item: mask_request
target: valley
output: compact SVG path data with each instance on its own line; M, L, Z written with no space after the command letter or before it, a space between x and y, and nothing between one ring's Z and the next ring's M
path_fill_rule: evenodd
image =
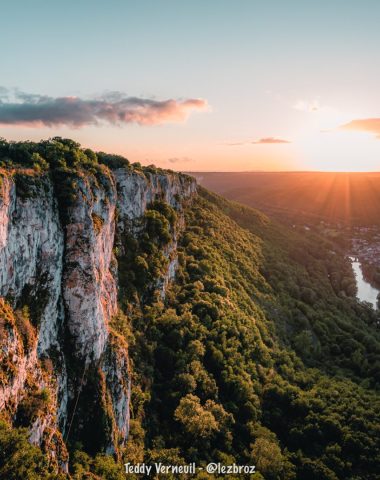
M87 478L125 479L124 464L153 463L206 465L210 462L256 466L256 480L377 480L379 460L380 387L380 354L379 311L356 299L356 281L348 254L346 227L302 221L291 224L218 195L196 184L194 177L129 162L125 157L84 149L74 141L58 137L42 142L1 142L0 317L0 478L19 480L26 471L30 478L83 480ZM222 478L198 472L194 478ZM130 473L129 480L140 479L139 474ZM330 230L330 235L321 235L319 228Z
M354 268L360 292L359 299L367 298L371 304L376 305L376 292L380 285L380 218L378 214L380 207L380 174L376 173L282 172L235 172L231 173L215 172L192 173L200 184L230 199L262 210L275 219L300 233L312 232L335 243L347 255L358 259L360 266L355 264Z

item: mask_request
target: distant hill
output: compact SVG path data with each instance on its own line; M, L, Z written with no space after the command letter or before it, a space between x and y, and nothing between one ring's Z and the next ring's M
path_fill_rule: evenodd
M358 173L302 172L233 172L229 173L209 172L191 172L202 186L228 198L262 210L267 213L285 215L291 218L297 216L303 215L309 220L316 219L360 225L376 224L380 223L380 172Z

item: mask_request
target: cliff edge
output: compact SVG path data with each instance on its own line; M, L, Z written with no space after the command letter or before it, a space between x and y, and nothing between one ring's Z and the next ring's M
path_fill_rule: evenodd
M196 182L191 177L151 167L143 168L139 164L131 165L122 157L103 154L97 155L72 141L56 138L39 144L0 142L0 308L0 361L3 373L0 384L0 409L14 425L27 427L30 432L30 441L41 446L66 470L66 445L78 441L88 453L104 452L117 454L127 439L129 427L130 374L127 342L112 328L112 322L119 313L128 314L128 305L157 296L164 297L167 283L174 277L177 263L176 246L178 232L184 227L183 207L196 194ZM134 258L134 265L127 265L133 242L135 251L144 234L148 234L164 259L161 270L152 272L145 258ZM121 297L120 290L130 293ZM125 266L121 275L119 263ZM133 282L141 274L145 278Z

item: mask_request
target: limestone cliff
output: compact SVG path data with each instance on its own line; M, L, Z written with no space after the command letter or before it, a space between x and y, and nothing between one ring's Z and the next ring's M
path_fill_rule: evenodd
M95 173L77 172L71 175L69 202L62 183L48 171L1 169L0 218L0 407L12 423L29 427L31 441L45 447L53 457L65 462L65 441L79 440L90 453L98 451L116 453L127 440L129 424L130 379L127 343L111 327L112 319L118 313L119 277L118 260L123 258L125 247L117 244L123 236L138 237L144 228L144 215L154 201L166 202L176 213L175 227L170 229L170 237L161 251L168 260L164 269L150 286L164 296L166 283L175 276L177 236L183 225L182 207L196 192L196 183L189 177L164 171L127 167L111 169L99 164Z

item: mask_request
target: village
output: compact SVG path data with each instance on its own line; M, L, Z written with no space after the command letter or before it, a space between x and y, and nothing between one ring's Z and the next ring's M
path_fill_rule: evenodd
M352 229L352 254L357 257L358 257L361 262L369 266L380 268L380 226L372 226L370 227L357 227Z

